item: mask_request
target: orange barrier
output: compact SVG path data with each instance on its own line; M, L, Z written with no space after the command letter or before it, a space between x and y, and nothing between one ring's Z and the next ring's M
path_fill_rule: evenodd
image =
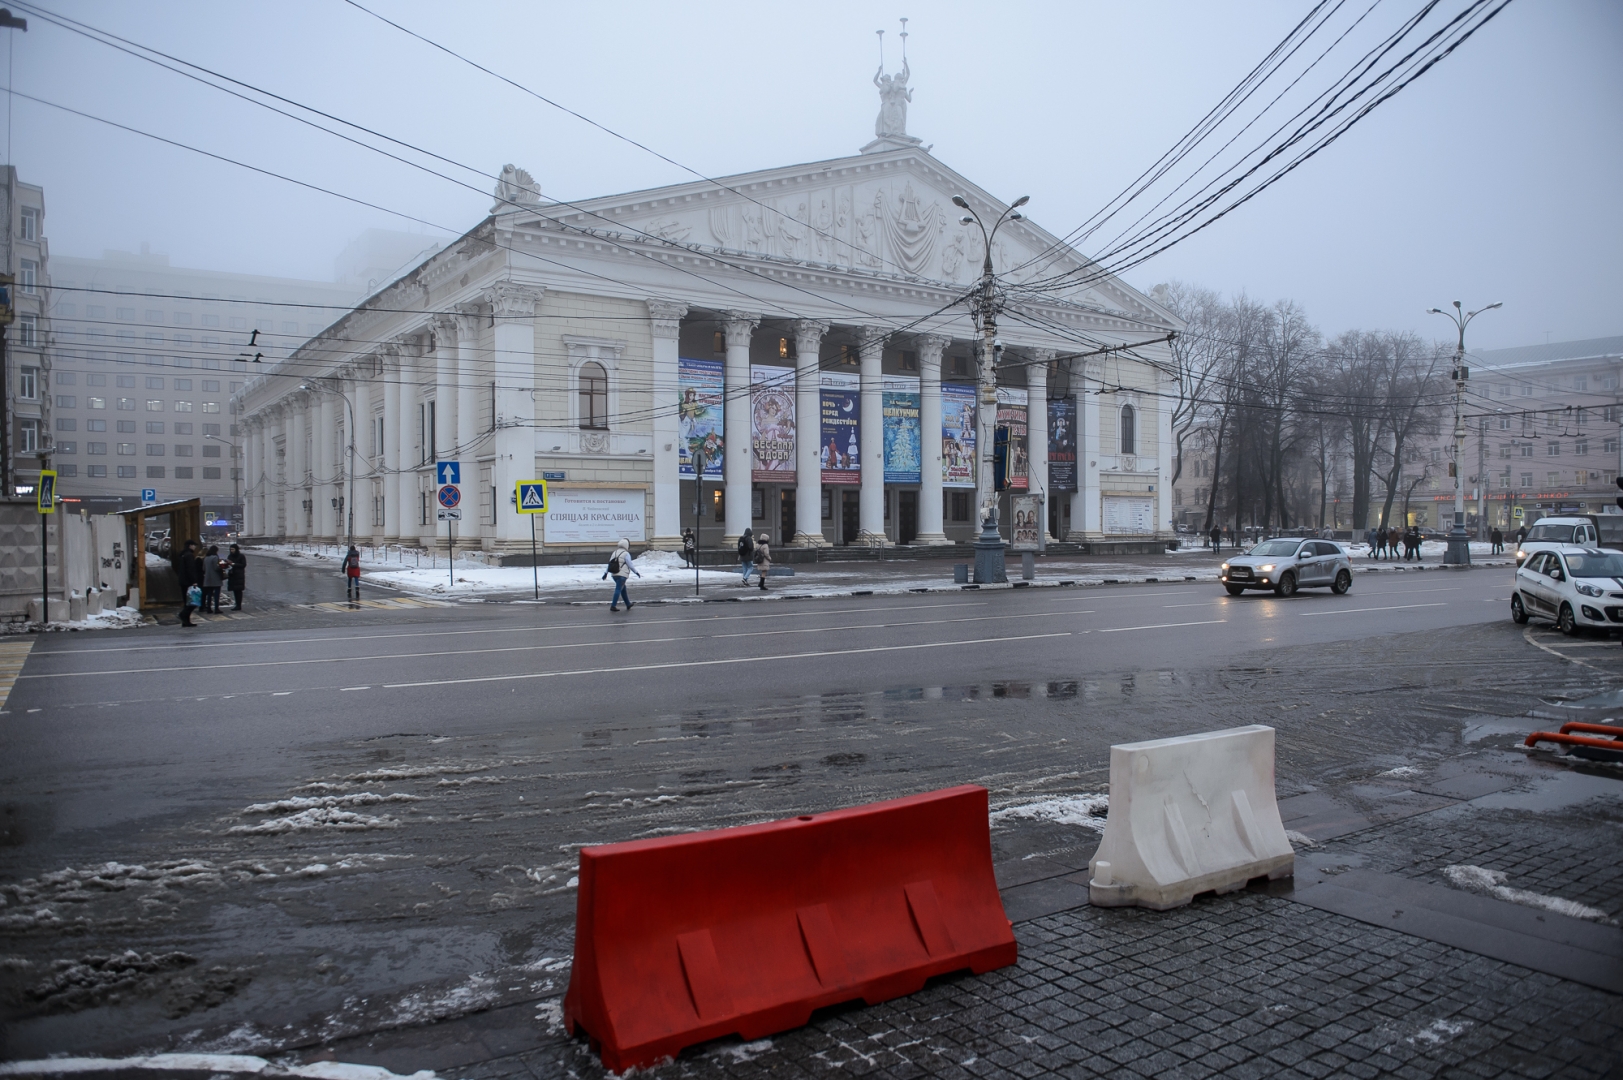
M1567 722L1560 727L1559 733L1565 735L1575 732L1594 734L1610 735L1615 739L1623 739L1623 728L1615 725L1595 724L1576 722Z
M1573 722L1562 724L1559 733L1533 732L1524 741L1525 746L1534 747L1540 742L1548 742L1562 745L1609 751L1623 756L1623 730L1616 726ZM1612 738L1595 738L1588 734L1572 734L1578 732L1608 735Z
M1018 949L999 897L991 863L987 790L964 786L868 805L751 826L581 849L575 951L563 1018L570 1034L586 1033L609 1070L651 1066L691 1045L734 1033L750 1040L806 1024L814 1009L859 999L870 1004L917 992L929 977L966 969L978 974L1015 963Z

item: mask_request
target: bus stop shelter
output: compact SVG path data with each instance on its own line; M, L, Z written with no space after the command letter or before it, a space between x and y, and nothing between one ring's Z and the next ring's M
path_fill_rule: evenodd
M191 499L142 506L138 508L119 512L125 522L129 550L132 554L131 586L138 590L141 610L145 610L155 603L149 593L146 561L148 531L160 519L167 518L170 532L169 558L181 550L188 539L201 544L202 514L201 499Z

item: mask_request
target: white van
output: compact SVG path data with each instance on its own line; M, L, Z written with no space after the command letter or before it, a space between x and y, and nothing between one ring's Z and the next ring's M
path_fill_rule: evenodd
M1574 545L1623 551L1623 514L1573 515L1544 517L1531 527L1522 543L1518 545L1515 557L1518 568L1531 554L1565 545Z

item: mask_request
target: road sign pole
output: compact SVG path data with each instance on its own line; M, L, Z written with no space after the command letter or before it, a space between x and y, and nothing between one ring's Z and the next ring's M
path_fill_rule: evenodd
M448 530L448 552L449 586L454 589L455 580L454 563L454 519L447 518Z
M47 515L54 513L56 472L42 468L46 460L42 454L41 459L42 469L36 487L36 505L39 513L41 528L42 611L40 624L42 628L49 623L49 581Z
M538 568L537 541L536 536L535 515L531 514L530 516L532 535L532 571L534 582L534 598L539 601Z

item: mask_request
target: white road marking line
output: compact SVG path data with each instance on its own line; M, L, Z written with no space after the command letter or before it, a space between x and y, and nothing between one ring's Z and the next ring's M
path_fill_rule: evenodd
M336 631L330 636L254 641L254 647L344 641L382 640L512 633L565 631L595 628L594 624L561 623L552 625L358 635ZM743 615L710 615L697 617L704 622L716 622L803 617L810 615L844 616L855 613L988 606L989 601L960 601L934 604L890 605L861 608L831 608L815 611L804 607L791 611ZM71 655L83 655L157 651L177 652L221 648L242 648L243 641L184 644L176 643L118 647L88 648L74 651ZM694 624L696 618L640 619L635 625ZM41 656L70 655L66 651L45 653Z
M1523 632L1524 640L1543 651L1571 663L1577 664L1593 670L1611 673L1608 669L1601 668L1577 658L1564 655L1556 650L1533 639L1534 626L1527 626Z
M1163 609L1189 608L1196 607L1204 607L1225 602L1220 598L1213 598L1215 599L1200 603L1179 604L1173 605L1163 605Z
M292 692L288 691L286 692L273 692L271 696L289 696Z
M1408 609L1447 606L1445 602L1433 602L1431 603L1400 605L1354 609L1343 609L1327 611L1297 613L1304 617L1328 615L1338 615L1367 612L1401 610Z
M350 687L340 687L341 692L357 691L370 690L371 686L354 686Z
M619 674L635 671L672 670L684 668L744 664L812 658L880 653L1035 640L1073 636L1068 632L985 639L973 639L844 650L817 651L794 654L775 654L659 664L637 665L618 665L611 667L450 679L394 684L384 684L384 688L411 688L523 680L582 675Z
M1192 622L1156 624L1139 626L1108 628L1100 629L1090 632L1109 633L1164 628L1171 628L1210 625L1225 623L1227 619L1220 619Z

